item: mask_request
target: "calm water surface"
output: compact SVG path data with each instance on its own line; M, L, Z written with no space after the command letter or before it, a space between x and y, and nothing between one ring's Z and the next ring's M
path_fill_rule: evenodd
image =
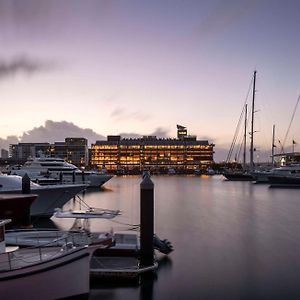
M234 182L224 181L222 176L205 177L183 176L151 176L155 186L155 231L160 237L170 239L175 249L166 260L162 255L157 255L162 261L154 280L146 279L138 286L106 286L100 284L91 288L90 299L254 299L300 299L300 189L271 189L266 185L257 185L247 182ZM115 231L128 229L130 227L121 224L139 224L140 177L115 177L107 183L104 190L90 190L83 199L91 206L122 210L122 215L116 218L115 222L104 220L90 220L89 225L92 231L99 230L108 230L113 227ZM60 228L67 229L74 223L70 220L57 220L53 220Z

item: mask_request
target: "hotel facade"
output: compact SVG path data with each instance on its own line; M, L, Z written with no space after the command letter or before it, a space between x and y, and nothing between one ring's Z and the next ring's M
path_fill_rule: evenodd
M213 150L214 144L210 144L207 140L197 140L196 136L187 135L187 129L183 126L177 125L177 138L158 138L155 136L145 136L141 138L121 138L121 136L108 136L106 141L96 141L96 143L91 145L91 151L90 162L92 168L105 168L111 172L117 172L122 169L127 173L138 173L145 169L149 169L155 172L166 173L169 169L173 169L178 173L191 173L196 169L205 169L214 163L213 158L214 151Z

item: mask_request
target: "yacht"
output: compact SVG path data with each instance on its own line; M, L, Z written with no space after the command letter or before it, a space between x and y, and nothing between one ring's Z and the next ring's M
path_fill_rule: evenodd
M278 182L282 177L300 177L300 165L298 164L290 164L292 165L283 166L271 169L272 170L262 171L255 171L251 173L256 183L269 183L272 181L270 180Z
M62 208L70 199L74 197L80 192L86 189L87 185L85 184L64 184L48 185L42 186L36 183L30 182L30 189L32 193L38 195L38 197L32 204L30 210L30 216L36 216L51 217L53 214L56 208ZM18 194L22 193L22 177L15 175L5 175L0 173L0 194Z
M87 245L81 246L76 246L70 242L66 242L59 246L55 244L51 247L34 247L20 248L17 246L7 246L5 239L5 225L11 220L0 220L0 293L2 299L54 299L69 298L83 296L87 297L89 293L90 251L91 251ZM63 242L63 237L60 242Z
M16 175L23 176L27 173L31 180L41 183L58 183L58 181L64 182L87 183L91 187L100 187L114 176L108 174L104 171L89 171L81 170L76 166L72 164L65 161L64 159L52 157L35 157L30 159L22 166L19 165L10 167L9 171L11 175Z

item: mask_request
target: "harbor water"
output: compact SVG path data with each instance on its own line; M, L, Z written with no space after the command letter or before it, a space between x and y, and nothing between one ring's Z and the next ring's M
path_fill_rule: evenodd
M100 282L91 286L90 299L190 299L300 299L300 204L299 189L272 189L265 185L257 185L250 182L228 182L221 176L151 176L155 190L155 231L161 239L168 238L176 249L167 257L157 253L160 264L154 277L141 279L140 284L109 284ZM140 176L121 176L112 178L102 190L94 189L87 192L83 198L90 206L121 210L123 214L112 220L92 219L87 225L91 231L112 230L117 231L130 230L139 222ZM72 219L52 219L55 225L62 229L69 229L74 223ZM67 207L73 205L71 200Z

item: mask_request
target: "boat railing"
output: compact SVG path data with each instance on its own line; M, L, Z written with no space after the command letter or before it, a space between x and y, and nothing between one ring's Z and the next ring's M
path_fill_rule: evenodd
M48 236L46 231L40 231L42 232L37 231L29 232L27 236L25 230L23 234L18 234L14 237L10 237L10 243L16 245L26 245L26 241L28 241L28 246L35 245L32 247L58 247L63 246L68 243L71 243L76 246L81 245L89 244L91 242L91 238L87 232L66 232L62 236L59 231L55 232L49 232ZM23 231L17 231L21 233Z
M0 255L0 272L10 271L20 269L24 267L51 260L52 259L70 251L76 248L75 244L71 241L69 236L63 236L51 241L52 242L44 243L40 246L36 246L23 248L19 249L20 248L16 247L12 250L8 250L7 252ZM75 242L74 235L71 239Z

